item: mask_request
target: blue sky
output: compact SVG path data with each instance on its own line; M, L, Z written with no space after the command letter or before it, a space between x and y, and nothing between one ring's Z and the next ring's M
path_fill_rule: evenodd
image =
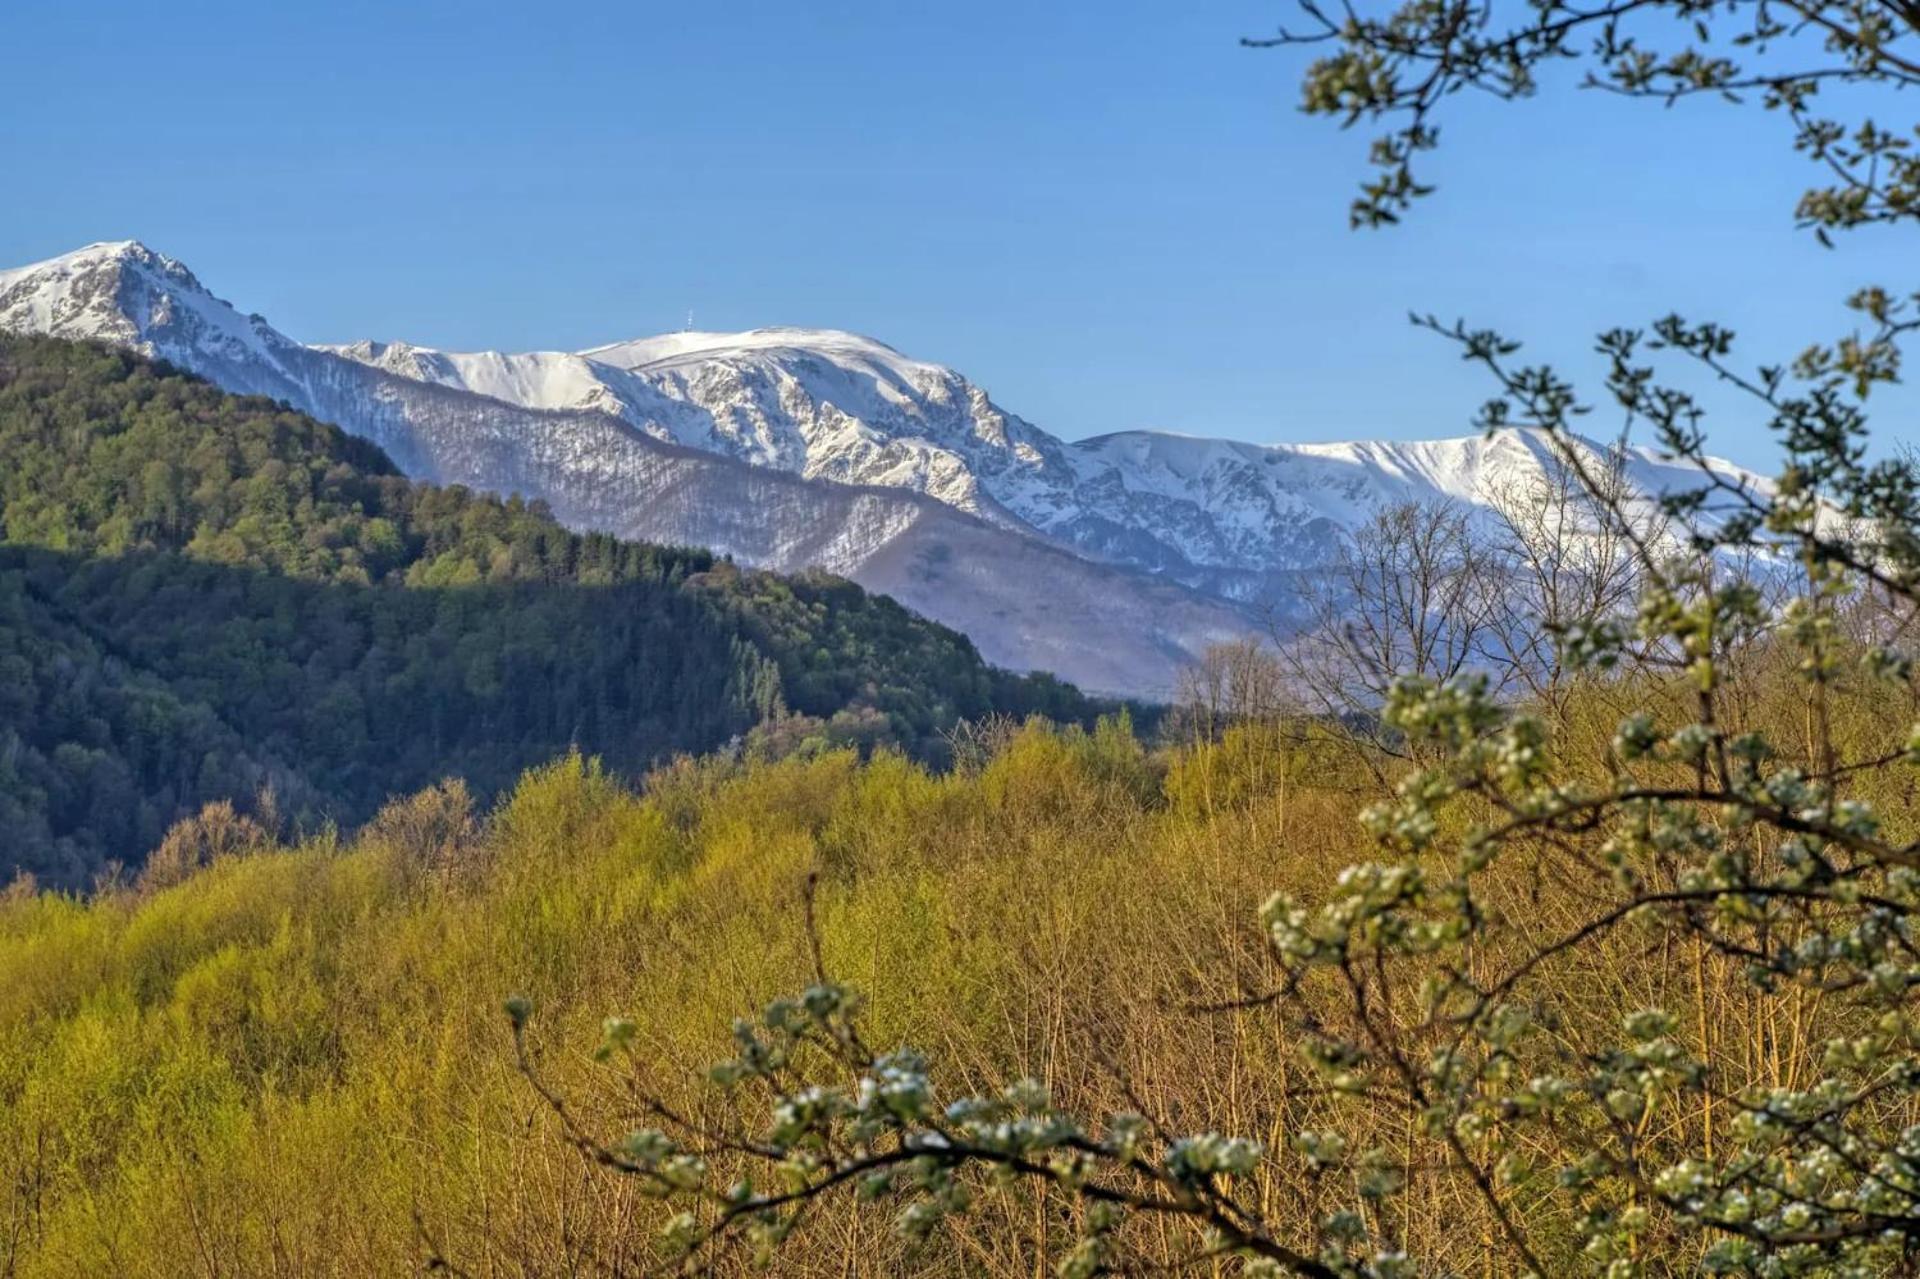
M1462 101L1430 172L1443 189L1406 227L1385 234L1347 231L1344 213L1367 140L1296 112L1300 55L1238 48L1287 18L1285 5L1241 0L933 5L826 0L662 5L95 3L12 0L3 23L10 49L0 123L0 265L24 264L97 239L138 238L189 263L216 292L304 341L393 338L452 348L576 348L683 326L689 308L702 329L788 324L851 328L962 369L1009 409L1070 438L1141 425L1264 441L1459 434L1487 388L1438 341L1409 329L1410 308L1497 325L1578 368L1596 330L1677 309L1721 318L1752 338L1755 363L1844 328L1843 294L1890 267L1884 236L1825 250L1791 227L1791 203L1805 177L1783 121L1703 103L1667 111L1558 87L1523 110ZM1762 464L1772 453L1754 418L1724 418L1711 433L1716 452Z

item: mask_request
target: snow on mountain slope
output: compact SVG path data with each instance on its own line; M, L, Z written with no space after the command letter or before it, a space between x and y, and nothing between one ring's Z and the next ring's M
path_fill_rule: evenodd
M1324 564L1343 535L1384 504L1451 500L1488 519L1496 503L1523 498L1565 467L1559 444L1540 431L1512 429L1494 435L1438 440L1265 445L1137 431L1098 437L1072 445L1078 477L1074 503L1063 503L1054 519L1035 519L1037 526L1078 546L1116 557L1166 555L1163 565L1185 580L1208 570L1251 573ZM1657 495L1699 487L1698 472L1646 448L1628 448L1621 459L1628 510L1652 521ZM1575 444L1591 474L1606 474L1612 449L1582 439ZM1729 464L1713 464L1726 477L1767 492L1771 482ZM1192 567L1180 573L1175 555Z
M183 264L132 241L94 244L35 266L0 271L0 329L96 339L134 347L185 367L223 371L222 385L245 392L292 398L303 390L299 369L310 361L305 349L276 332L259 315L243 316L208 292Z
M1191 502L1211 512L1228 542L1224 557L1262 556L1276 520L1294 524L1322 520L1347 526L1384 502L1449 499L1470 505L1485 505L1512 487L1532 483L1562 464L1554 443L1543 432L1513 428L1493 435L1437 440L1263 445L1136 431L1098 437L1073 445L1083 482L1100 483L1115 475L1131 495L1159 502ZM1662 459L1650 449L1627 450L1627 481L1638 493L1666 491L1698 482L1691 469ZM1580 444L1590 463L1603 464L1602 449L1586 440ZM1251 536L1253 545L1232 545ZM1746 474L1726 465L1728 475Z
M366 342L315 347L390 372L539 409L587 409L619 411L619 396L601 379L606 370L597 370L588 361L566 353L544 352L511 355L492 352L473 354L446 353L401 342Z
M1560 465L1547 438L1519 431L1439 441L1264 445L1132 430L1069 445L997 406L985 392L948 367L913 359L873 339L839 331L775 328L732 334L687 332L612 344L576 354L455 354L367 342L337 350L370 363L538 407L581 406L601 409L658 438L805 476L920 493L1005 526L1033 530L1096 560L1160 574L1225 599L1248 602L1271 596L1288 574L1327 564L1345 533L1383 503L1448 498L1484 512L1503 495L1538 482ZM1699 477L1639 449L1628 456L1627 479L1642 497L1696 484ZM1728 474L1765 487L1757 478L1727 467Z
M1028 493L1066 481L1072 472L1061 441L995 407L985 393L949 368L909 358L873 339L836 331L775 328L739 334L679 333L604 346L580 353L452 353L392 343L361 342L325 349L370 365L539 408L592 408L614 414L654 437L816 479L910 490L1003 525L1021 524L1005 507Z

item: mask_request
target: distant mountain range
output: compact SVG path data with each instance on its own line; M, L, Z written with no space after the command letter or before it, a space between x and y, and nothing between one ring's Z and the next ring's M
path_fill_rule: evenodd
M451 353L394 341L305 346L212 295L183 264L132 241L93 245L47 262L0 272L0 329L111 341L169 361L232 391L266 395L375 441L415 478L541 498L569 526L710 549L781 572L816 566L844 575L970 635L987 660L1017 669L1048 669L1091 690L1154 697L1169 693L1180 669L1212 643L1255 632L1291 576L1326 566L1344 534L1381 504L1444 497L1483 507L1492 495L1545 474L1552 464L1548 442L1522 432L1438 441L1263 446L1137 430L1068 443L1005 410L956 370L910 358L875 340L840 331L772 328L737 334L675 333L573 352ZM1628 458L1627 481L1643 494L1695 486L1697 474L1642 450Z

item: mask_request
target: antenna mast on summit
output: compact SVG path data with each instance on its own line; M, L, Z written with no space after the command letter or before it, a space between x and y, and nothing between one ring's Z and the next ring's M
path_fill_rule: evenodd
M687 314L684 331L691 332L694 328L694 311L690 308Z

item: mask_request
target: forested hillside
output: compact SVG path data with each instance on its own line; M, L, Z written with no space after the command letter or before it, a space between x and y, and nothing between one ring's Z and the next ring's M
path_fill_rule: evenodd
M979 1180L967 1216L919 1236L849 1199L793 1215L791 1236L770 1272L745 1248L713 1248L676 1272L669 1203L582 1159L556 1114L517 1071L503 997L524 994L532 1065L586 1134L621 1141L646 1096L695 1123L758 1122L758 1079L728 1095L708 1084L704 1067L738 1050L733 1019L816 980L817 964L866 995L865 1044L925 1047L942 1105L993 1079L1044 1079L1052 1105L1098 1116L1140 1110L1179 1134L1252 1132L1270 1140L1259 1167L1232 1189L1282 1217L1285 1243L1312 1248L1317 1225L1362 1175L1404 1177L1392 1228L1441 1275L1518 1274L1489 1260L1495 1219L1435 1133L1376 1110L1379 1087L1322 1088L1312 1026L1345 1031L1338 985L1307 985L1308 1030L1244 1003L1273 976L1263 931L1246 923L1269 892L1338 900L1342 867L1376 849L1354 813L1389 795L1338 728L1251 722L1173 749L1146 750L1114 719L1091 733L1032 728L986 740L955 769L933 773L893 754L680 763L631 788L577 755L531 771L487 814L445 788L396 802L355 838L239 845L180 883L73 897L0 893L0 1275L194 1274L216 1257L223 1273L402 1274L438 1256L449 1274L1018 1275L1048 1274L1078 1225L1025 1186ZM1824 1038L1861 1020L1851 1003L1750 998L1740 964L1628 930L1563 956L1525 989L1527 1000L1566 1002L1547 1047L1603 1041L1622 1017L1669 1000L1686 1046L1725 1044L1729 1088L1812 1067ZM1610 905L1574 849L1542 845L1537 859L1500 861L1474 898L1504 930L1474 959L1497 975ZM1636 678L1623 686L1586 686L1562 711L1560 744L1578 761L1606 748L1616 703L1679 713L1692 693L1682 680ZM1742 728L1795 724L1802 708L1789 654L1761 652L1741 664ZM1544 1275L1585 1275L1566 1192L1515 1193L1516 1211L1552 1245ZM1849 679L1831 709L1851 741L1900 735L1911 703ZM1181 1232L1145 1218L1119 1236L1144 1273L1201 1273ZM1576 1157L1609 1130L1549 1124L1527 1149L1544 1166ZM1673 1115L1646 1142L1657 1158L1717 1113L1694 1098L1667 1096ZM590 1056L609 1013L627 1014L630 1050L601 1065ZM1906 776L1862 775L1853 796L1902 806ZM758 1170L742 1155L715 1153L707 1178L724 1188ZM1700 1248L1660 1237L1676 1264L1644 1275L1700 1274ZM842 1079L813 1052L795 1063L833 1099ZM1380 1033L1419 1033L1403 996Z
M838 579L746 573L705 553L568 533L537 505L407 482L376 448L262 399L229 396L178 372L119 351L42 339L0 337L0 880L24 869L49 885L82 886L111 861L136 862L178 818L223 797L291 826L364 820L386 796L458 774L486 794L534 763L577 745L630 772L675 752L707 750L755 730L781 742L888 742L928 754L955 718L999 711L1086 718L1087 702L1060 682L989 669L965 638Z

